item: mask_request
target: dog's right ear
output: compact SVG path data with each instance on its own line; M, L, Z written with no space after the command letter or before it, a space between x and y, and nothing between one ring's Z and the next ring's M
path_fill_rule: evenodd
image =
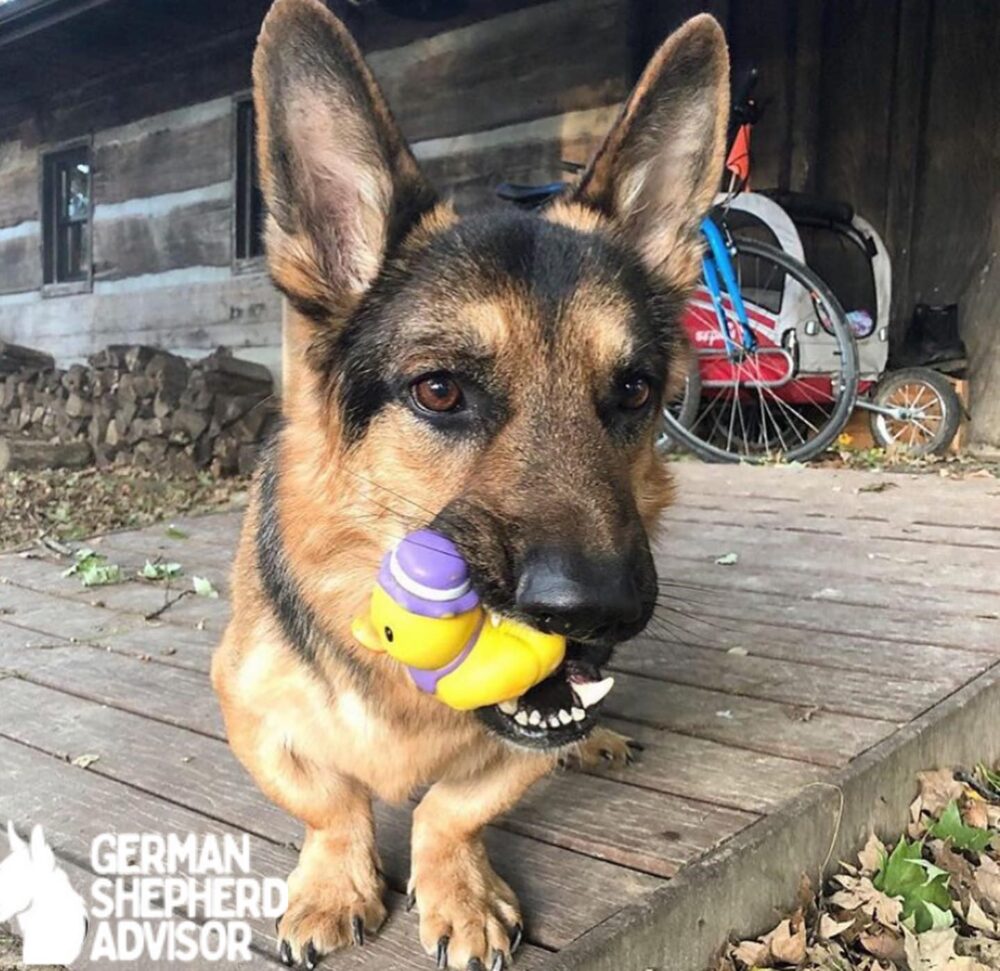
M263 24L253 62L254 98L258 129L257 146L262 187L268 210L266 245L271 277L298 310L315 320L334 320L345 315L376 276L387 250L435 203L435 194L422 175L389 110L380 89L345 26L318 0L275 0Z

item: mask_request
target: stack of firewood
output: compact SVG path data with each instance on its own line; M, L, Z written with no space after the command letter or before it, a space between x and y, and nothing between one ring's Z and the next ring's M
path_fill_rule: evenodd
M0 424L8 453L33 451L34 458L8 458L8 465L83 465L92 460L100 466L130 464L184 474L207 468L219 476L251 471L260 445L277 420L272 378L266 366L239 359L222 348L195 362L154 347L139 345L113 345L88 357L88 363L58 369L48 354L0 342Z

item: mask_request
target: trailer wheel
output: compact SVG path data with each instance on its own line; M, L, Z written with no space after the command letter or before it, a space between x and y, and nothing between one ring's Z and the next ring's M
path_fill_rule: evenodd
M876 444L884 449L916 457L942 453L946 451L958 429L962 415L962 405L950 381L939 373L928 368L916 367L892 372L880 381L873 397L873 403L881 407L899 409L902 414L896 417L873 411L869 414L871 432Z

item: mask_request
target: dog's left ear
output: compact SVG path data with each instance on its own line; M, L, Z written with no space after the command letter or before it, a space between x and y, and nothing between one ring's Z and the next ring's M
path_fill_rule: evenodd
M261 182L269 214L266 235L267 256L274 281L297 308L313 318L346 313L376 275L387 251L435 201L433 190L424 179L389 110L375 80L345 26L318 0L276 0L264 21L254 58L253 71Z
M700 246L699 221L710 207L722 175L729 110L729 59L724 33L716 20L704 13L689 20L663 43L644 71L616 123L581 180L574 197L610 217L628 241L636 247L650 270L663 273L673 285L686 289L698 279Z

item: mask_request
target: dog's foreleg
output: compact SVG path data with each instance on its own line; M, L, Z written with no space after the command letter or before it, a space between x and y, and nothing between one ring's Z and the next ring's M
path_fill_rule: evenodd
M412 840L412 867L409 891L419 910L421 943L426 951L437 958L439 968L502 968L520 941L523 923L515 893L491 867L482 839L482 830L491 820L514 805L527 789L553 767L553 756L509 755L481 773L465 779L438 782L428 791L414 813Z
M324 954L350 943L363 945L366 934L378 930L387 915L383 901L384 885L379 869L370 794L364 786L354 780L342 777L324 779L322 786L317 785L310 796L305 793L286 793L279 801L306 822L306 833L298 863L288 879L288 909L278 923L279 955L286 965L303 963L310 968L315 966Z

